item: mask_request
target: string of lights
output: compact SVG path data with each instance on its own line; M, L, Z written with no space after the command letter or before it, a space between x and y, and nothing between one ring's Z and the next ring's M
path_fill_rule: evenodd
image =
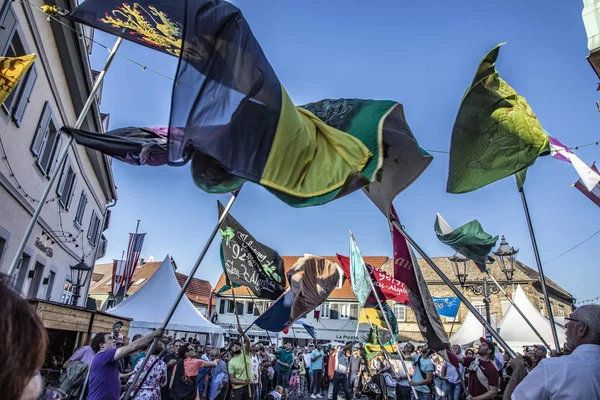
M600 301L600 296L598 296L592 299L583 300L575 302L575 304L579 305L591 303L596 303L594 302Z

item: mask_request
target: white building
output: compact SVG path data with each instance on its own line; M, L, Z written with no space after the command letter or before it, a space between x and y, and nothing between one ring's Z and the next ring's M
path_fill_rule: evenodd
M16 56L35 53L37 57L34 64L0 109L0 272L7 273L36 206L52 172L57 168L57 156L69 138L58 131L63 125L73 126L92 87L94 73L90 67L89 54L91 50L91 42L81 36L81 28L66 21L75 31L48 19L38 8L45 4L42 0L21 1L5 1L0 10L0 51L2 56ZM117 195L111 167L111 159L101 154L73 144L39 219L25 247L21 264L13 278L14 285L24 296L65 303L73 304L74 283L71 278L71 267L83 261L90 267L106 252L106 241L102 234L108 224L107 206L116 203ZM81 128L93 131L106 131L109 116L100 113L98 96ZM77 305L85 306L91 273L81 289ZM57 0L56 5L65 9L72 9L77 3L73 0Z

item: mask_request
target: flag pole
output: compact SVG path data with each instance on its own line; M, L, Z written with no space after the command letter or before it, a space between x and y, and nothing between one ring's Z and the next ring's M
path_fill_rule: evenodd
M371 278L371 275L363 259L355 239L352 232L350 230L350 234L359 255L363 261L363 265L373 292L377 301L379 307L384 317L388 329L391 334L393 339L397 344L397 340L395 337L386 313L383 307L377 291L375 287ZM398 345L396 345L396 350L400 359L401 364L405 373L408 378L410 375L402 354L401 353ZM413 386L411 386L412 391L415 397L418 398L418 394ZM382 348L385 347L381 343Z
M124 293L123 299L127 298L127 292L130 282L130 278L128 273L125 284ZM138 230L139 230L140 221L138 218L135 231L133 243L135 247L135 243L137 239ZM135 270L136 266L134 264L132 267L133 270L131 274L130 273L132 279L135 272Z
M236 318L237 325L238 327L238 331L242 331L239 317L239 313L237 305L238 304L236 300L234 286L232 283L231 288L234 305L234 310ZM246 347L244 343L240 342L242 345L242 352L244 364L244 370L246 377L248 377ZM249 397L252 398L252 385L248 385L249 393ZM227 281L231 282L228 277L227 272L225 272L226 277ZM250 342L248 337L248 350L250 347ZM243 335L240 335L240 337L243 341ZM243 305L242 310L243 312Z
M229 213L241 189L239 189L233 193L229 201L205 244L188 277L183 285L162 324L161 327L165 330L178 305L185 293L199 267L219 229L222 223ZM149 350L144 358L140 367L133 378L132 382L128 387L124 399L128 399L135 383L139 378L150 356L154 351L158 343L158 338L155 338L152 343Z
M543 270L536 239L535 236L532 225L531 218L528 206L523 187L520 187L519 190L526 218L534 253L535 258L540 278L541 287L544 297L548 313L548 317L551 325L551 331L553 336L555 347L559 353L561 348L558 337L555 323L551 305L548 293L545 277Z
M119 297L119 293L121 290L124 280L122 280L121 283L121 285L118 290L115 297L115 305L121 302L122 300L122 298L121 297L121 301L117 301ZM125 274L125 272L123 262L125 250L122 250L122 255L120 261L120 267L123 268L122 273ZM116 276L112 278L116 280Z
M521 316L533 331L547 348L551 350L551 348L540 333L537 330L521 310L515 303L504 289L500 285L492 275L486 267L486 273L496 285L499 289L504 295L510 303Z
M512 358L516 358L516 354L510 347L492 327L487 321L474 307L469 301L427 254L418 245L399 223L396 219L390 221L392 225L424 259L461 301L468 309L488 331Z
M29 223L17 250L15 256L9 269L7 274L11 279L20 263L22 258L22 254L35 226L56 179L59 174L68 155L69 149L73 141L73 137L71 136L59 155L53 171L50 176L43 193ZM98 75L95 81L87 99L81 111L75 124L74 129L79 129L85 120L89 110L103 81L107 71L116 55L118 49L123 39L119 37L110 51L109 55L102 70Z

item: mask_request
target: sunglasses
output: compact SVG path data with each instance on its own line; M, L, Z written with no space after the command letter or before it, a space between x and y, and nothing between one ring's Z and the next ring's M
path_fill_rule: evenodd
M566 322L565 326L566 326L571 322L583 322L583 321L576 319L568 317L566 317L564 318Z

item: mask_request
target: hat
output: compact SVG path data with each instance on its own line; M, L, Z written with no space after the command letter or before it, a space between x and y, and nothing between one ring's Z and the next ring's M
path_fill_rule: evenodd
M543 345L534 345L533 347L536 349L546 352L547 352L547 348Z
M491 357L494 357L495 351L496 351L495 346L493 342L489 341L485 338L484 337L480 337L480 342L482 343L486 343L488 346L492 351Z
M118 325L122 326L120 327L124 326L124 323L121 321L117 321L113 324L113 328L114 328Z

